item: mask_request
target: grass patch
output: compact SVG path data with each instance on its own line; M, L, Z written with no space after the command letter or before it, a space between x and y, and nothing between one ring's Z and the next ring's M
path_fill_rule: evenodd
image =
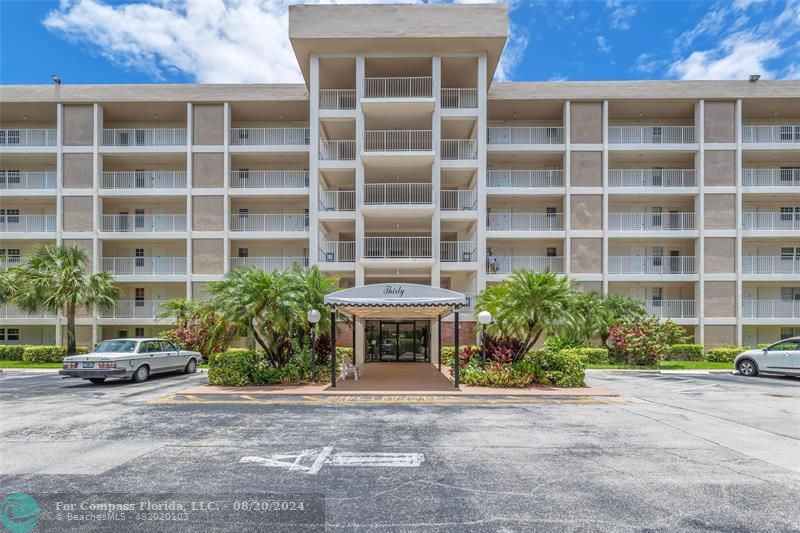
M23 368L40 369L44 368L53 369L58 369L62 368L62 363L34 363L18 360L0 360L0 369L5 368Z
M592 369L625 369L644 370L648 369L653 370L709 370L722 369L733 370L733 365L730 363L723 363L704 361L663 361L656 365L640 366L620 364L596 365L588 365L587 368Z

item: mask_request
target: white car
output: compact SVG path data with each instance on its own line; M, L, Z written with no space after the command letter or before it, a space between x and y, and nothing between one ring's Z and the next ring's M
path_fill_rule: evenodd
M155 338L145 338L137 339L123 338L102 341L90 354L65 357L60 372L62 376L86 379L96 384L102 383L108 378L121 378L139 382L147 380L150 374L179 371L186 373L195 373L198 364L202 362L201 353L178 349L171 341Z
M746 351L735 358L734 365L742 376L755 376L760 373L776 374L800 376L800 336L781 340L762 349L755 349Z

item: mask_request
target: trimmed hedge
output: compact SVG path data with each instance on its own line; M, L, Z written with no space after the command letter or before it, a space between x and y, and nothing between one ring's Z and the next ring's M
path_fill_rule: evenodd
M275 368L260 351L236 348L210 355L208 359L209 366L208 375L208 382L213 385L232 386L263 385L285 383L299 384L311 381L311 359L310 352L306 351L296 354L281 368ZM352 358L352 348L346 347L337 347L337 366L341 364L342 358ZM329 364L322 365L318 363L316 369L316 380L326 380L329 375Z
M563 353L567 353L572 354L578 357L584 365L604 365L609 363L609 351L607 348L597 347L580 347L578 348L568 348L560 351Z
M0 360L22 360L25 346L21 345L0 345Z
M723 346L711 349L707 353L707 360L711 362L732 363L738 355L749 349L749 347Z
M577 354L566 350L558 351L547 349L533 350L527 354L523 363L526 368L533 373L534 381L543 384L566 388L585 387L585 373L583 363Z
M681 361L702 361L704 358L704 350L702 345L698 344L677 344L668 346L664 357L666 360Z
M21 360L30 363L60 363L67 354L67 350L65 346L50 345L0 345L0 359L5 360ZM88 347L78 346L76 349L76 354L85 354L89 353Z
M210 384L214 385L237 386L244 386L253 383L253 372L258 355L256 351L245 349L230 349L224 352L209 355L209 363L208 380Z

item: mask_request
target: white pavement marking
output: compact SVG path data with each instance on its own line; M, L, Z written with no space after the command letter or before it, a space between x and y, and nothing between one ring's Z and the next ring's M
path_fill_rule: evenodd
M678 390L674 392L681 393L696 390L703 389L711 387L715 387L718 385L716 384L707 384L709 385L705 385L699 386L686 388Z
M419 467L424 460L424 453L395 453L391 452L365 453L344 452L333 454L333 447L325 447L321 450L304 450L299 452L284 454L275 454L269 457L250 456L242 457L239 462L258 464L263 466L285 468L291 471L299 470L312 475L317 474L323 465L339 466L404 467ZM311 466L304 466L301 461L314 456L314 460Z

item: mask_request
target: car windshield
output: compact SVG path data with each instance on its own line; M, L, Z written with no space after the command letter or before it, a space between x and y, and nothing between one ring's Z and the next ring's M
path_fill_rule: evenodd
M130 353L134 352L136 345L136 341L124 340L109 340L101 342L95 349L94 352L107 352Z

